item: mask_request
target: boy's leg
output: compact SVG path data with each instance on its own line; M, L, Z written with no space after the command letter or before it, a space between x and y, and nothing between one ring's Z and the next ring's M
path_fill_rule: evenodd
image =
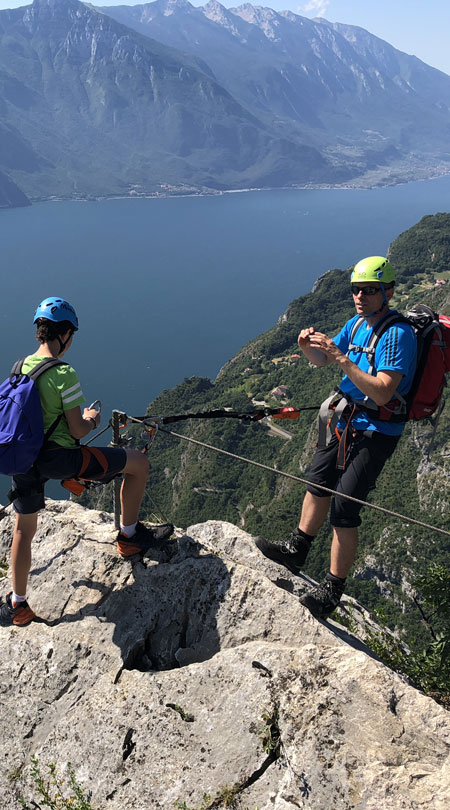
M144 494L149 471L149 464L146 455L134 449L102 447L62 448L50 448L40 456L39 467L41 474L56 480L68 480L79 477L83 480L102 481L106 483L118 476L123 476L121 491L121 530L117 538L119 552L123 557L146 551L155 540L160 540L171 535L173 531L173 524L163 524L153 529L148 528L138 521L139 511Z
M130 525L134 523L138 520L139 510L144 493L149 472L149 463L147 457L143 454L136 450L126 449L127 459L126 464L122 471L124 478L121 489L121 519L122 525Z
M68 481L79 476L83 479L108 482L114 477L120 475L124 476L121 492L122 525L129 525L137 522L139 509L144 493L149 470L149 464L146 456L138 451L130 449L105 447L67 448L54 446L49 448L40 455L38 465L40 474L48 479Z
M26 626L36 617L25 598L27 589L28 577L31 565L31 545L37 526L38 512L27 514L16 513L16 520L13 532L13 539L11 553L11 559L13 591L6 595L5 600L1 599L0 610L0 626Z
M145 490L149 469L149 465L146 455L136 450L126 449L127 458L125 466L121 471L124 477L121 489L121 526L123 527L117 536L117 548L119 553L123 558L132 557L137 554L142 555L152 546L168 538L173 533L174 527L172 523L166 523L150 528L138 521L139 510Z
M37 529L38 512L30 514L22 514L16 513L16 517L11 550L11 561L13 590L17 595L26 596L29 572L31 567L31 544Z

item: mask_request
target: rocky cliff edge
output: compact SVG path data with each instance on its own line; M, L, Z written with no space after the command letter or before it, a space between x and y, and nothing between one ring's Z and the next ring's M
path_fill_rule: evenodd
M297 601L307 582L262 558L249 535L232 525L215 521L193 526L143 561L123 562L115 551L112 515L87 510L73 503L49 501L35 540L29 594L30 604L42 620L23 628L1 628L1 750L0 792L4 807L18 807L17 796L34 797L30 763L35 754L43 770L52 762L62 772L69 761L94 810L159 810L234 807L238 810L381 810L446 810L450 805L450 714L376 660L359 640L332 622L318 623ZM12 517L0 523L0 558L8 559ZM7 575L1 583L3 593L11 587Z

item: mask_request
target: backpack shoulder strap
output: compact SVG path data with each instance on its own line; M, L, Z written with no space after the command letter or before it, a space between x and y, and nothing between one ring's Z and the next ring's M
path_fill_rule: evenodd
M365 320L363 316L359 316L356 320L352 328L349 345L347 351L347 357L350 351L355 351L367 353L370 350L366 347L362 347L353 343L354 339L359 329Z
M57 358L46 358L40 363L34 367L28 375L35 382L48 370L59 365L68 365L67 363ZM57 427L62 418L63 413L61 412L48 429L45 434L42 447L45 448L51 436Z
M13 366L10 373L10 380L15 376L19 376L21 373L22 365L24 361L25 357L21 359L16 361Z
M397 323L407 323L407 319L400 313L396 312L390 312L379 321L373 328L373 334L377 336L377 340L383 335L386 330Z
M65 362L57 358L48 357L45 358L30 371L26 375L35 382L46 371L58 365L69 365ZM25 358L16 361L13 366L10 373L10 377L17 376L22 374L22 368Z
M364 321L365 319L361 316L359 316L356 320L353 326L350 337L350 344L353 344L353 341L356 334L358 330Z
M45 358L29 372L27 374L28 378L29 376L35 383L42 375L42 374L54 367L60 365L68 365L67 363L57 358L48 357L50 358Z

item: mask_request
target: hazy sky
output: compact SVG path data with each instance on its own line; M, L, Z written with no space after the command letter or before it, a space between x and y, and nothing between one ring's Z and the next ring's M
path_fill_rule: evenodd
M253 3L278 10L289 9L301 15L311 17L322 16L331 21L361 26L404 52L415 55L430 65L450 74L450 52L449 43L450 21L450 0L298 0L272 0L272 2ZM138 5L134 0L100 0L96 5ZM10 8L27 5L23 0L0 0L0 9ZM235 7L241 4L241 0L226 0L222 4L227 7ZM199 0L194 0L193 5L205 5Z

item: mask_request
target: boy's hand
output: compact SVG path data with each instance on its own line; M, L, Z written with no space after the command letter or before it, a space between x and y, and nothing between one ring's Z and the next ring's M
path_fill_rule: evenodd
M100 414L98 410L91 408L85 408L83 412L83 419L91 419L95 421L95 424L97 428L100 423Z

